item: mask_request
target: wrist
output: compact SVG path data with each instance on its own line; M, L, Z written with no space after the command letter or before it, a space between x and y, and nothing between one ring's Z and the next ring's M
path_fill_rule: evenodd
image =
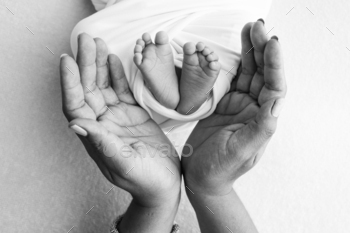
M200 207L211 206L211 204L218 202L220 202L225 199L229 196L234 192L234 190L232 186L219 192L208 191L206 190L200 189L194 186L191 187L186 185L186 193L190 202L197 213L197 207Z
M138 197L140 196L133 196L133 200L132 201L133 205L134 205L139 208L153 210L172 209L172 207L177 206L179 205L180 199L181 193L180 195L180 190L172 191L167 195L158 196L150 198L151 197L144 196Z
M168 201L156 206L151 206L147 204L146 206L142 203L140 204L137 200L133 199L128 209L124 215L122 220L119 225L118 230L123 233L133 233L137 232L148 233L158 233L171 232L178 207L180 200L180 195L175 199L169 199Z
M179 185L175 185L172 189L158 191L155 193L150 194L146 194L146 192L142 192L142 191L138 194L131 194L133 198L133 203L138 206L144 208L155 209L168 208L178 204L180 200L181 191L180 187L180 183Z
M250 217L242 203L232 187L229 193L222 195L213 195L201 192L197 190L192 192L188 190L186 190L188 196L191 204L195 211L201 231L202 233L223 232L228 232L234 229L234 232L257 233L257 231Z
M186 192L189 197L194 193L199 196L204 197L217 197L224 196L230 193L233 189L233 181L229 181L225 182L221 179L205 179L199 180L190 176L185 176L184 179L184 183L186 188Z

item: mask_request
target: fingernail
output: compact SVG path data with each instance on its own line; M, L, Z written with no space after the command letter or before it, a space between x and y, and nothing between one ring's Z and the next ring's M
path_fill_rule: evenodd
M256 21L261 21L265 26L265 21L261 18Z
M272 108L272 112L271 112L274 117L279 117L281 111L282 111L284 105L285 99L283 98L279 98L281 99L277 99L275 102L273 107Z
M88 135L87 131L80 127L81 126L75 125L73 125L69 127L75 132L75 133L85 137L86 136Z
M275 40L279 41L279 38L275 35L271 37L271 39L275 39Z
M65 53L61 55L60 58L67 56L69 55L67 54L65 54Z

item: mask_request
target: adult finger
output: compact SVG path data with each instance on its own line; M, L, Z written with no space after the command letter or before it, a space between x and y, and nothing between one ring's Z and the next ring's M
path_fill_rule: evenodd
M242 143L243 150L250 151L249 155L256 155L256 153L266 146L269 140L275 132L277 125L277 119L281 111L284 104L284 99L287 91L286 82L284 74L281 48L276 37L273 37L267 44L265 49L264 58L265 69L264 74L264 86L262 89L258 100L260 108L255 118L239 131L238 134Z
M258 20L258 21L254 23L250 32L250 35L254 49L253 51L255 63L256 63L257 67L256 73L255 73L250 86L250 92L251 96L257 99L262 88L264 84L264 53L265 47L268 41L268 38L266 34L266 31L263 20Z
M108 55L109 54L107 45L106 44L102 39L98 38L94 38L94 39L96 46L96 67L97 71L96 78L96 82L97 86L101 91L106 103L106 105L115 105L118 101L116 94L112 88L109 74Z
M77 62L79 69L81 78L81 82L83 87L85 98L86 103L91 107L97 116L99 116L106 111L106 104L103 96L100 90L97 85L97 81L96 79L97 75L96 64L96 45L94 41L88 34L84 33L79 35L78 40L78 47Z
M238 78L236 86L237 90L243 92L249 92L251 82L256 71L256 64L254 59L253 46L252 41L251 43L250 33L253 23L247 23L242 30L241 35L242 50L241 53L242 59L241 66L242 70Z
M120 101L129 104L136 104L136 102L130 89L129 86L128 82L126 78L123 66L118 56L114 55L115 54L110 54L108 58L110 68L110 72L112 84L112 86L119 100Z
M79 69L74 59L69 56L65 54L61 56L60 67L61 86L62 96L62 108L65 115L69 121L75 118L84 118L95 119L96 116L92 109L86 104L84 97L84 93L83 88L81 84L80 79Z
M259 95L258 101L261 106L268 101L272 99L282 98L286 96L287 90L286 79L285 79L282 53L280 44L277 37L273 36L267 44L265 49L264 58L264 85Z

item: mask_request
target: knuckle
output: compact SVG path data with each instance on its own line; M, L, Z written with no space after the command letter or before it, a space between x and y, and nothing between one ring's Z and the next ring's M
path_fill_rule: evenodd
M128 108L127 109L127 105L125 103L121 102L115 107L118 109L122 112L126 113Z
M244 165L243 165L245 170L247 171L253 168L258 162L260 157L258 152L256 153L253 154L253 155L246 159Z
M242 65L241 67L240 65L242 72L242 74L247 75L254 75L255 71L251 70L246 67Z
M274 134L276 130L275 128L269 127L265 127L261 130L263 137L263 138L267 139L271 138Z
M98 151L102 152L106 151L107 147L100 141L96 141L98 142L95 142L95 145Z
M122 95L130 95L131 93L130 89L128 88L130 87L125 86L120 92L119 94Z
M93 143L98 152L102 154L105 154L106 151L108 151L108 144L103 143L103 141L102 140L98 140L94 142Z
M260 157L259 153L258 153L254 154L254 156L250 159L250 163L248 164L250 164L250 168L254 167L258 162Z
M251 132L252 132L257 135L260 143L264 143L264 142L272 137L276 130L276 127L271 125L269 125L263 124L265 125L258 124L257 122L253 124L249 124L249 125Z

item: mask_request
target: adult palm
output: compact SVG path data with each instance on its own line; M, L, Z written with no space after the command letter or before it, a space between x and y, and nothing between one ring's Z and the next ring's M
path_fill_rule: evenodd
M237 76L232 83L230 92L226 94L218 104L214 113L209 117L200 121L194 129L187 142L193 149L193 155L183 157L181 161L186 184L189 189L207 193L211 195L224 195L231 191L233 182L257 163L276 128L277 119L286 91L281 50L278 40L274 38L268 41L262 23L246 25L242 32L242 59L241 68L238 72ZM188 151L184 151L184 155L189 154Z
M144 205L155 205L178 195L180 188L180 161L171 143L159 127L150 117L148 113L137 104L129 88L122 65L118 57L114 55L108 55L107 45L100 39L93 39L85 33L79 36L77 63L70 56L64 56L61 61L61 79L63 103L63 110L70 123L70 127L76 131L88 152L108 180L117 186L128 191L135 197L140 197Z

